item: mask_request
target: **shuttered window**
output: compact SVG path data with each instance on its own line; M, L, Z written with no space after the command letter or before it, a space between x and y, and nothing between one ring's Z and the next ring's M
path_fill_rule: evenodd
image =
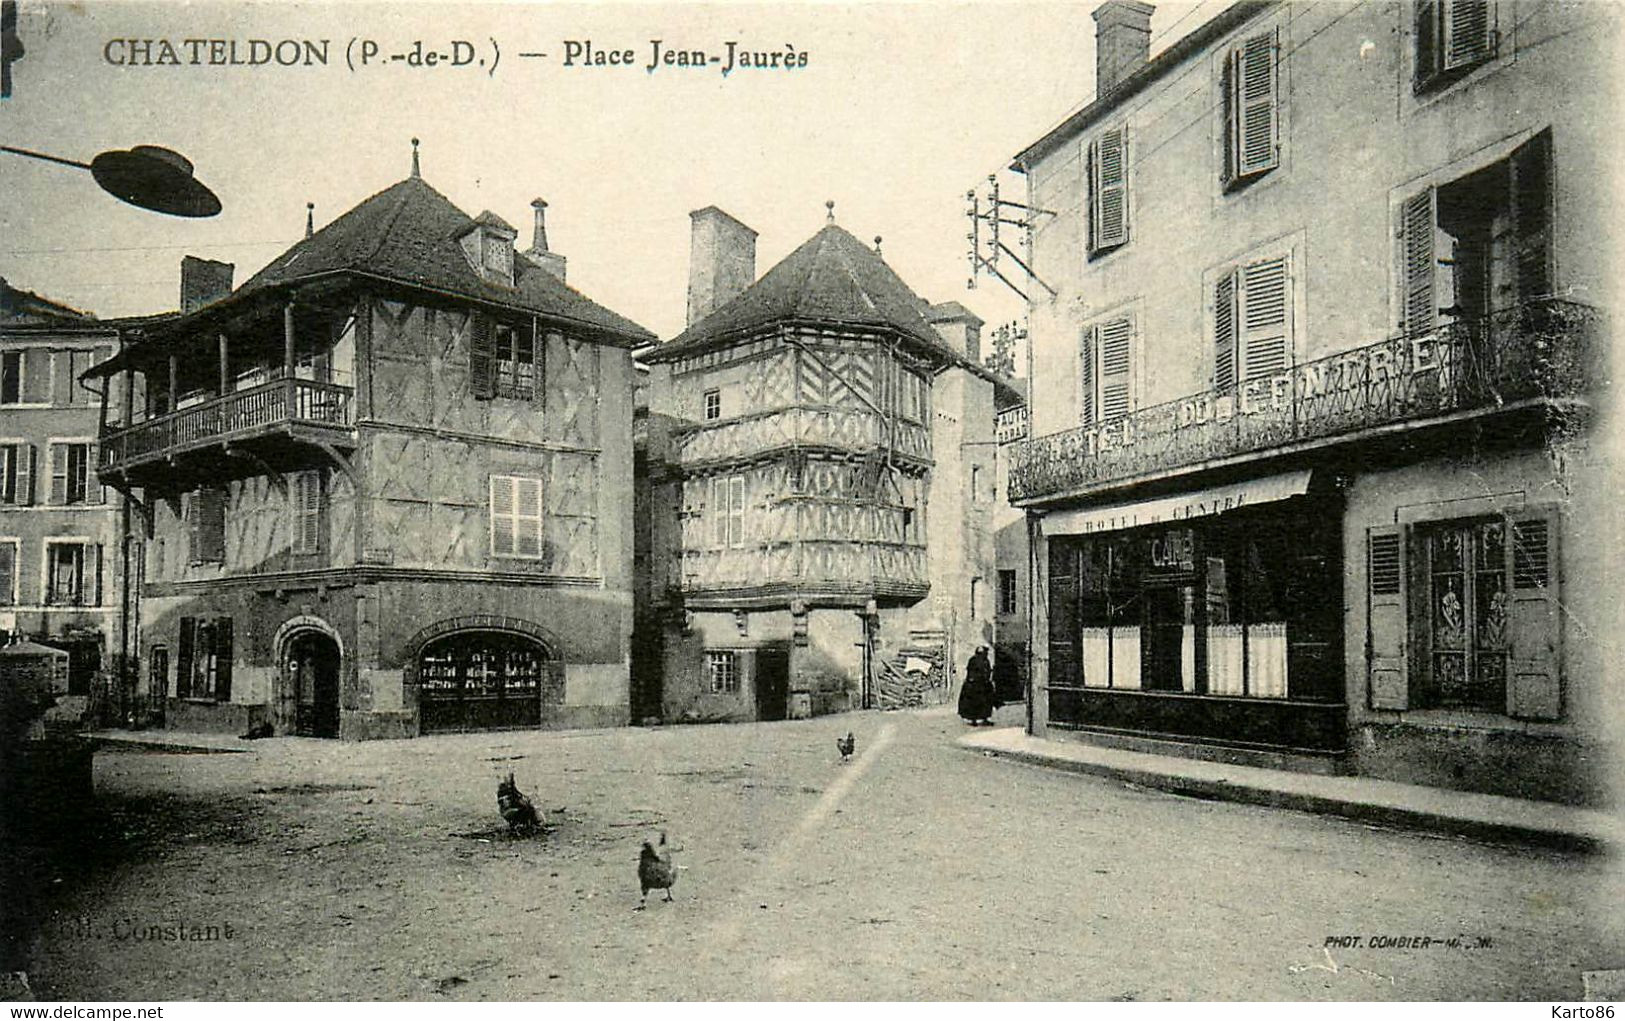
M489 399L495 396L496 381L495 350L493 335L493 325L487 317L480 313L470 313L470 368L469 383L472 394L476 399Z
M1416 4L1414 90L1419 93L1448 83L1495 56L1499 42L1496 27L1496 4L1487 0L1419 0Z
M20 541L15 539L0 541L0 606L12 606L17 604L19 596L19 561Z
M33 481L35 466L35 446L24 443L9 443L0 446L0 504L19 505L30 505L33 501Z
M1437 321L1435 234L1436 222L1436 192L1430 187L1404 201L1401 211L1402 325L1406 335L1414 337L1423 336L1434 331Z
M192 563L220 563L224 561L225 543L225 495L223 490L210 488L195 491L187 495L186 514L189 536L190 558Z
M62 606L100 606L102 601L102 579L103 550L99 544L76 541L47 541L45 548L46 562L46 588L44 601L47 605Z
M1285 371L1291 364L1294 345L1292 328L1294 299L1289 257L1284 254L1246 263L1221 273L1214 286L1213 335L1214 352L1213 373L1214 390L1226 391L1245 381L1268 377Z
M1089 143L1087 163L1089 202L1089 251L1091 255L1103 253L1126 243L1129 238L1126 127L1120 126L1103 132Z
M1224 162L1222 180L1226 187L1238 185L1266 173L1279 165L1278 35L1274 29L1247 38L1227 55L1222 73Z
M745 489L744 475L732 475L713 478L710 483L711 489L709 504L712 516L713 544L717 547L738 547L744 545Z
M92 471L92 446L87 443L52 443L50 447L52 466L51 485L49 503L60 506L91 504L98 505L104 502L102 490Z
M1402 526L1375 526L1367 531L1367 554L1368 633L1366 644L1369 704L1374 709L1403 710L1409 707L1407 618L1405 533Z
M320 552L324 503L322 489L322 473L315 471L295 473L289 491L291 518L291 549L298 554L314 554Z
M492 475L490 480L491 551L493 555L532 558L541 558L543 549L543 482L536 478Z
M1135 331L1133 318L1119 317L1107 320L1085 330L1082 358L1082 410L1084 424L1107 423L1126 416L1133 410L1133 392Z

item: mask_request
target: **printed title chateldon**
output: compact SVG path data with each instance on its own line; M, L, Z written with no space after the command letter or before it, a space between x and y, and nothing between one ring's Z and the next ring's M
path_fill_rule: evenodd
M352 71L369 67L448 68L478 67L493 71L501 59L502 48L493 37L484 42L456 39L431 42L419 39L396 47L363 36L344 40L301 38L150 38L118 37L105 40L101 53L106 64L121 67L218 67L277 68L348 66ZM517 57L550 60L565 68L637 68L652 73L662 69L715 69L726 75L736 70L794 70L809 67L810 53L789 43L771 49L726 39L718 49L673 45L662 39L650 39L642 46L620 44L605 46L591 39L566 39L550 52L519 50Z

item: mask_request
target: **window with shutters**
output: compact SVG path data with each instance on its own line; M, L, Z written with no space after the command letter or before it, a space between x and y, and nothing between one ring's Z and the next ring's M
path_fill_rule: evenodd
M87 442L64 442L54 441L49 444L52 469L49 504L59 506L105 503L102 490L92 471L92 445Z
M291 528L291 550L297 554L315 554L321 551L325 504L323 489L323 474L318 471L307 471L294 474L289 489Z
M541 392L542 355L533 330L495 322L484 313L470 313L470 388L476 399L506 398L534 401Z
M184 510L188 532L190 563L223 563L225 550L225 492L217 488L203 488L187 494Z
M22 403L23 387L23 376L25 365L24 350L11 350L0 353L0 405L9 405Z
M1293 327L1295 299L1289 254L1281 253L1249 260L1220 271L1213 285L1213 389L1222 392L1234 389L1238 384L1279 374L1292 366L1295 346Z
M1487 0L1419 0L1415 3L1413 88L1416 93L1442 88L1496 56L1499 45L1496 4Z
M101 606L101 583L102 547L83 539L47 539L45 545L45 604L57 606Z
M33 482L35 449L32 445L18 441L0 442L0 504L19 506L33 503Z
M1397 221L1400 326L1408 336L1425 336L1434 330L1460 323L1470 327L1508 309L1548 296L1553 292L1552 243L1551 132L1537 134L1504 158L1452 180L1421 187L1399 202Z
M1372 530L1368 543L1373 708L1395 709L1452 709L1498 713L1533 719L1557 719L1560 713L1555 513L1536 511L1418 523L1408 533L1398 526Z
M742 474L713 477L710 482L709 507L712 526L712 541L714 548L743 547L745 528L745 479Z
M1108 423L1127 416L1135 406L1135 358L1136 336L1134 319L1130 316L1114 316L1084 329L1081 363L1082 422L1086 425Z
M490 478L491 551L493 556L540 558L543 554L543 481L537 478L493 474Z
M0 606L16 606L20 600L19 567L21 544L19 538L0 538Z
M1121 125L1102 132L1089 143L1087 154L1087 177L1089 208L1088 250L1091 257L1103 254L1127 243L1129 239L1129 224L1127 128Z
M1225 188L1239 187L1275 169L1280 163L1280 126L1279 43L1277 30L1272 29L1244 39L1225 55L1221 73L1221 91L1223 167L1220 180Z

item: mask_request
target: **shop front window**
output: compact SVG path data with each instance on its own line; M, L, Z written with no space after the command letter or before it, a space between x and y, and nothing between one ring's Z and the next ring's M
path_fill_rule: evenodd
M1423 553L1426 562L1429 653L1427 662L1433 706L1498 710L1505 705L1508 654L1507 551L1505 520L1493 519L1474 522L1451 522L1424 530Z

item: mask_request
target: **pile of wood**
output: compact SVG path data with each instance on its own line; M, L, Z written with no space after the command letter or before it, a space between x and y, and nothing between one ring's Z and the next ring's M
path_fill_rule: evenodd
M877 667L874 688L878 707L882 709L915 708L942 702L946 696L948 681L945 653L942 648L913 647L898 650L890 661L878 659L874 661Z

